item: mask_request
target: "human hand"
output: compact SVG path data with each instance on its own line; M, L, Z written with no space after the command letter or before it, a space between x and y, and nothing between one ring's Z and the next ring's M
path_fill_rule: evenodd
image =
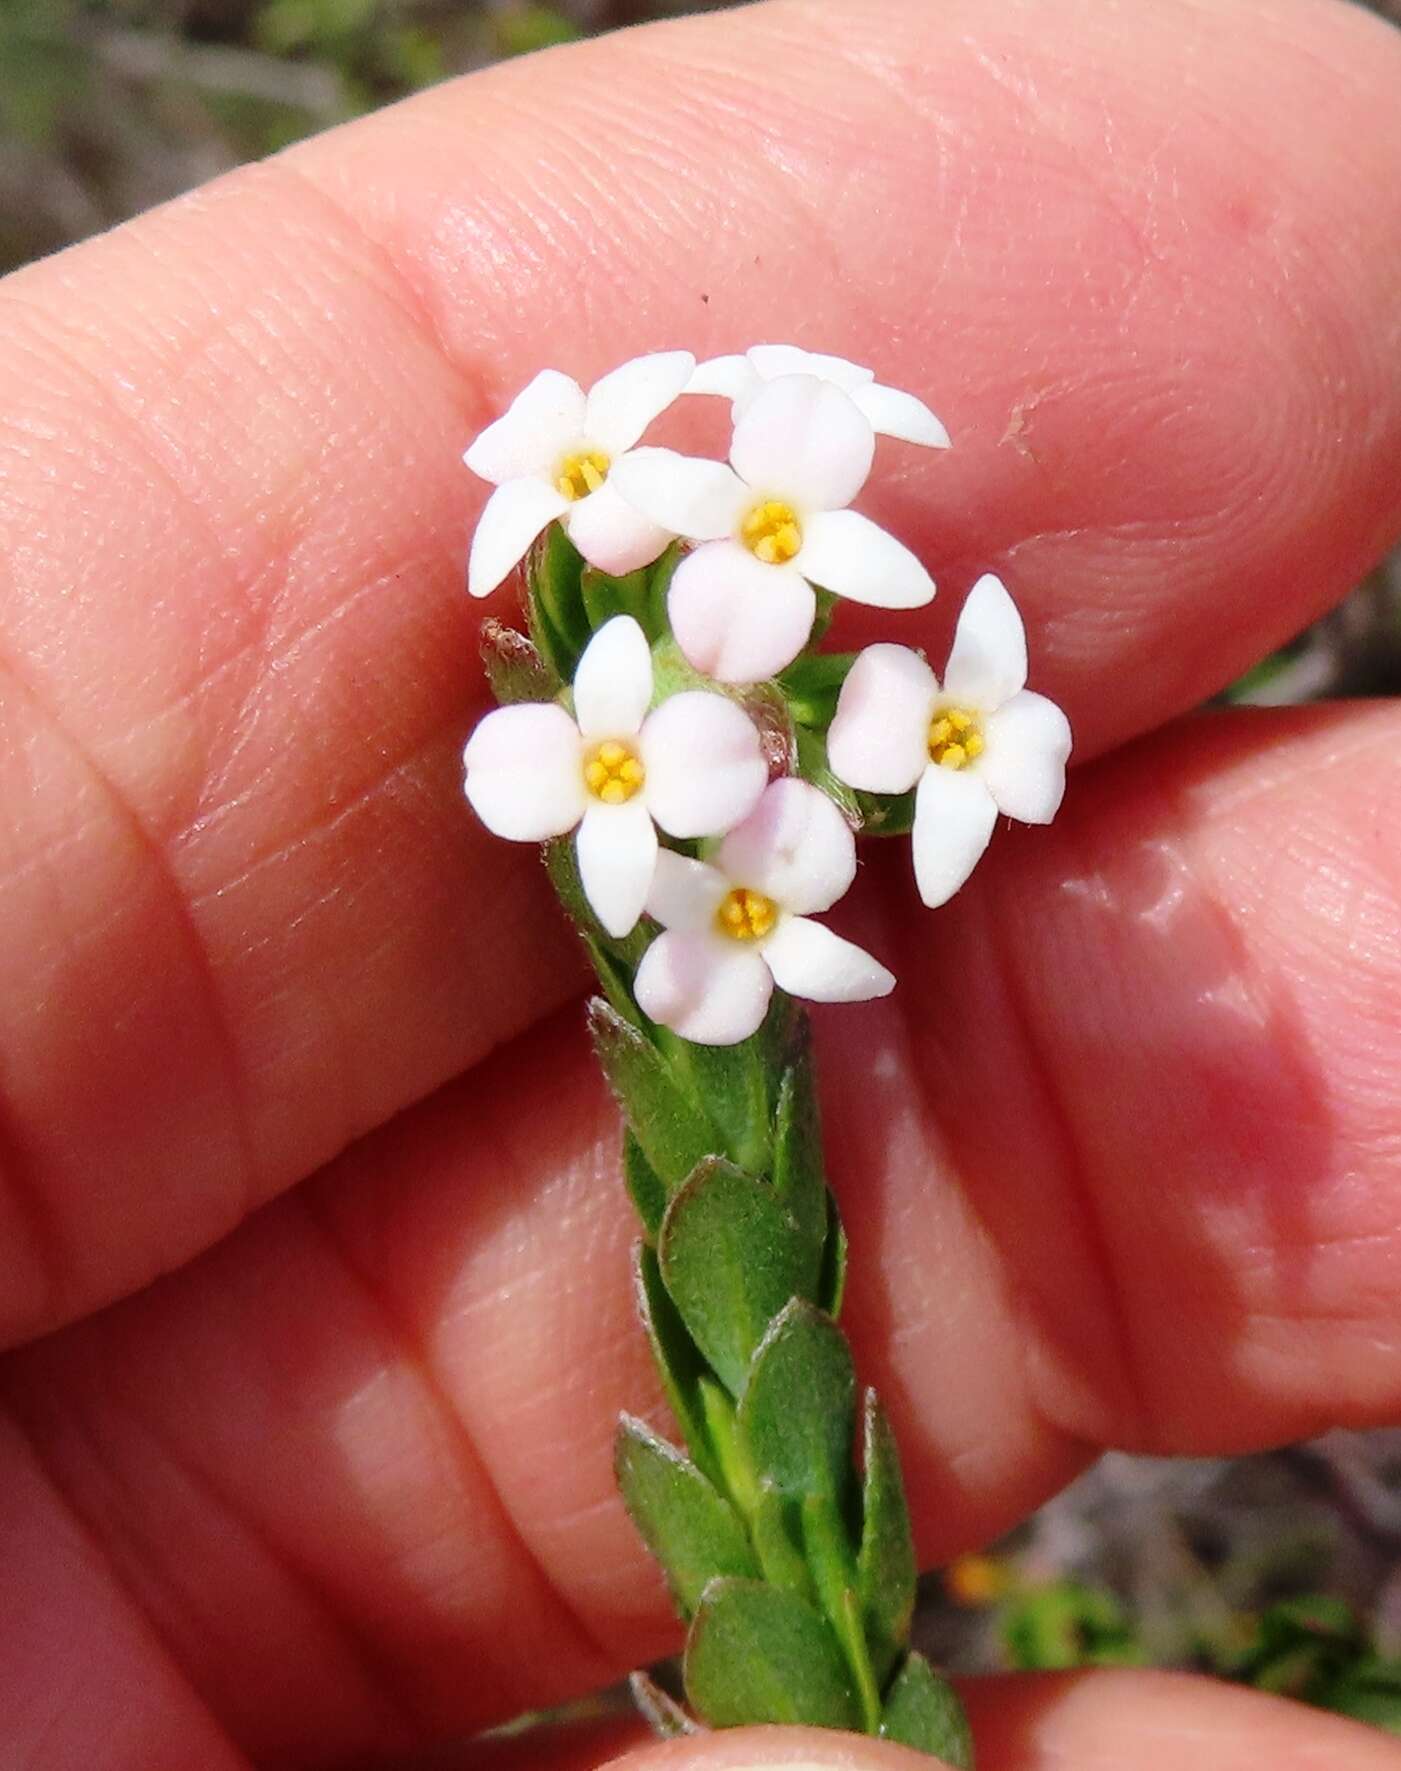
M775 336L853 355L929 399L955 436L946 458L891 448L869 502L955 592L910 621L937 657L963 589L985 567L1007 577L1032 629L1033 683L1070 710L1081 766L1053 831L1001 833L973 883L941 914L920 911L902 857L874 850L852 903L902 984L891 1000L823 1021L830 1162L857 1258L846 1322L900 1432L923 1554L932 1563L1000 1533L1104 1447L1231 1451L1394 1416L1401 1397L1397 708L1353 706L1174 720L1341 595L1398 529L1401 43L1337 3L781 3L627 35L482 74L304 146L0 285L0 1126L0 1566L0 1762L43 1768L349 1764L477 1729L601 1684L675 1641L660 1585L612 1490L615 1414L660 1407L631 1312L615 1128L572 1003L583 973L532 856L476 830L460 798L460 745L485 700L460 573L479 487L458 463L462 446L542 362L589 377L630 353L682 343L704 354ZM1121 1673L973 1688L983 1771L1097 1766L1394 1765L1401 1748L1353 1725L1203 1683ZM897 1748L779 1732L652 1749L714 1770L771 1759L900 1771ZM619 1748L613 1736L514 1749L589 1764Z

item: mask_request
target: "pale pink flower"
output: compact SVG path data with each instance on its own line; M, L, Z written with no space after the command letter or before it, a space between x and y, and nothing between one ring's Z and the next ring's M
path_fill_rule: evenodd
M577 829L576 848L582 887L602 926L616 938L628 934L642 912L658 856L657 826L676 839L715 836L734 828L756 805L768 779L758 731L742 707L719 693L691 689L671 696L649 712L654 687L651 654L641 627L630 616L616 616L595 633L580 661L573 685L574 717L557 703L522 703L499 708L482 718L465 749L466 796L489 829L508 839L539 842Z
M920 654L899 645L877 644L860 653L843 686L828 737L828 759L837 778L858 789L892 795L917 789L912 841L917 884L923 901L932 908L945 903L968 878L989 841L999 812L1026 823L1050 823L1061 801L1072 740L1068 720L1058 705L1026 688L1027 658L1024 626L1011 598L996 576L986 575L975 584L960 614L943 685Z
M775 984L794 995L825 1002L864 1000L889 993L895 978L868 953L810 918L842 898L854 879L856 864L853 834L833 802L817 788L791 777L772 782L750 815L723 840L712 862L695 861L665 850L660 853L646 908L665 928L643 956L634 985L638 1003L651 1019L700 1044L736 1044L758 1030Z

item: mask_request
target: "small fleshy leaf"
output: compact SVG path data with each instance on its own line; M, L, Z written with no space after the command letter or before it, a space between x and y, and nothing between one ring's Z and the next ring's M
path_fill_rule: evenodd
M722 1482L720 1462L707 1423L705 1385L718 1390L666 1290L654 1249L640 1241L634 1248L634 1298L669 1405L696 1464L715 1486Z
M679 1187L702 1160L714 1151L716 1139L709 1120L673 1080L663 1057L652 1043L609 1003L594 997L587 1008L589 1029L596 1055L626 1117L653 1170L671 1190Z
M637 620L645 632L648 607L649 571L643 568L620 577L612 576L592 566L586 566L581 575L581 597L586 616L592 629L596 631L617 614L627 615Z
M668 1200L668 1194L664 1184L651 1166L631 1129L625 1129L623 1144L623 1174L630 1198L651 1242L655 1241Z
M854 653L809 653L803 654L778 675L777 682L795 722L823 733L830 726L842 686L858 655Z
M810 1029L805 1017L795 1032L792 1054L781 1076L774 1123L772 1176L775 1194L788 1211L812 1256L814 1283L819 1272L828 1235L828 1202Z
M857 794L833 773L828 763L825 741L819 733L800 725L796 729L797 772L800 778L818 788L833 800L852 829L859 827L861 818Z
M854 796L861 822L860 835L884 837L909 835L913 828L916 799L914 791L892 796L858 791Z
M820 1308L835 1320L840 1318L846 1284L848 1257L848 1242L835 1197L829 1190L827 1197L828 1215L828 1231L816 1293L816 1300Z
M793 1298L773 1320L753 1358L738 1415L740 1438L755 1474L791 1500L814 1496L840 1500L849 1485L855 1420L855 1376L850 1352L842 1333L831 1320L802 1298Z
M750 1515L750 1531L765 1581L789 1591L810 1602L816 1600L816 1589L801 1546L801 1531L797 1510L770 1482L760 1481Z
M615 1442L615 1473L625 1504L642 1537L663 1568L677 1606L685 1618L691 1617L707 1584L716 1576L758 1577L760 1570L739 1516L692 1462L641 1422L623 1414Z
M629 1674L629 1688L634 1704L655 1735L667 1739L697 1734L702 1730L684 1708L645 1671L637 1670Z
M537 648L524 634L489 617L482 625L479 642L480 652L490 688L497 703L505 705L521 702L541 702L553 700L561 688L560 679L545 661Z
M772 1319L801 1290L807 1266L803 1244L792 1222L767 1185L753 1180L728 1161L714 1158L702 1161L671 1201L662 1225L658 1247L661 1271L668 1291L695 1341L733 1396L742 1393L752 1355Z
M703 1594L688 1637L684 1664L686 1691L691 1704L714 1727L750 1724L791 1724L855 1730L861 1727L861 1712L845 1660L829 1625L814 1609L790 1593L756 1582L724 1578L711 1583Z
M585 563L558 522L552 522L531 549L526 562L527 608L531 637L538 650L563 681L571 681L577 664L591 634L582 594L582 574Z
M954 1690L918 1652L910 1652L886 1696L880 1728L880 1737L936 1756L957 1771L971 1771L974 1761L973 1742L964 1710Z
M713 1139L716 1153L723 1154L751 1174L760 1175L769 1167L771 1114L762 1030L735 1045L717 1046L687 1041L662 1029L657 1038L696 1101L702 1105L714 1128Z
M865 1396L864 1443L863 1525L858 1564L858 1584L865 1632L876 1679L883 1686L907 1645L916 1596L917 1564L896 1439L874 1389Z

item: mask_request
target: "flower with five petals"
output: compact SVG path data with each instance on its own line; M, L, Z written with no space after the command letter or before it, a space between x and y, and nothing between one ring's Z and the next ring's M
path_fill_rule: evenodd
M742 354L721 356L698 364L684 392L691 394L712 394L730 398L736 420L765 383L785 374L808 373L841 388L868 419L875 433L930 447L949 448L948 431L927 405L905 391L876 383L873 370L832 355L810 352L791 345L755 345Z
M736 422L728 465L657 448L637 448L615 466L614 478L623 496L660 527L702 544L681 561L671 581L667 607L674 635L691 665L722 682L748 682L771 676L793 660L809 638L816 610L815 586L876 607L905 609L928 603L936 587L912 552L867 518L847 508L868 477L875 447L870 424L840 388L813 375L783 375L760 389Z
M851 830L830 798L806 782L785 777L770 784L750 815L726 836L711 862L695 861L664 849L659 855L646 909L665 929L644 953L635 981L636 1000L648 1016L693 1042L718 1045L738 1044L761 1026L775 984L792 994L823 1002L866 1000L888 994L896 980L868 953L811 919L811 913L827 909L846 893L856 873L855 846Z
M475 529L469 561L468 588L475 597L488 596L520 561L536 538L553 519L559 519L576 548L591 564L612 575L623 575L657 559L673 535L639 513L617 492L615 472L651 422L676 400L694 368L694 356L687 351L671 351L635 358L606 375L585 394L572 378L549 368L538 373L501 418L488 425L464 454L465 465L495 486Z
M959 618L943 685L920 654L899 645L879 644L862 651L844 682L827 740L831 770L852 788L896 795L917 787L912 840L917 887L928 907L943 905L968 878L990 839L999 812L1026 823L1049 823L1063 796L1072 733L1065 715L1052 701L1026 689L1027 659L1024 626L1011 598L997 577L987 574L974 585Z
M479 723L465 749L466 795L483 822L498 836L536 843L577 829L576 849L583 892L604 928L617 938L629 933L642 912L658 857L656 825L677 839L719 835L741 822L758 802L769 777L758 731L741 706L715 691L688 690L672 695L652 710L653 674L650 650L640 625L629 616L616 616L597 631L580 660L573 685L574 718L558 703L518 703L489 712Z

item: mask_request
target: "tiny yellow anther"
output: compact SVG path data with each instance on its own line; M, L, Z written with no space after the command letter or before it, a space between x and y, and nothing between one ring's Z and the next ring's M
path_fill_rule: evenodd
M716 919L721 932L735 940L748 941L760 939L771 931L777 919L778 907L774 901L763 894L748 888L738 887L731 890L720 904Z
M802 546L802 531L796 512L787 504L778 500L762 500L750 509L742 520L740 530L741 540L760 561L767 564L786 564L796 556Z
M963 769L984 750L985 744L976 715L963 708L951 707L940 711L930 722L927 738L928 754L935 764L955 770Z
M586 788L597 799L606 805L618 805L630 800L645 783L645 768L639 756L627 741L609 739L599 743L586 755L583 765L583 775Z
M610 457L601 450L589 449L572 453L562 458L556 467L554 482L556 488L566 500L573 502L598 490L605 483L611 464Z

